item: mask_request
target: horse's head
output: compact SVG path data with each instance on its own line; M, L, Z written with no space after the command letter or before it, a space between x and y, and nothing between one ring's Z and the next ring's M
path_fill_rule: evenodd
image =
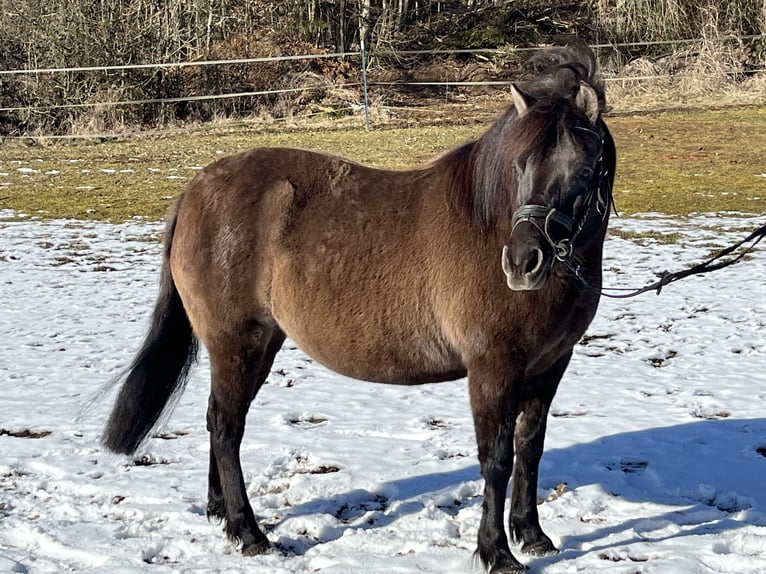
M432 169L444 170L447 199L457 213L469 219L480 231L502 241L502 266L509 288L518 291L539 289L545 284L552 268L558 262L577 273L584 269L595 273L601 261L593 256L603 240L611 199L611 186L615 163L614 143L601 117L605 102L603 82L597 76L595 54L583 44L545 48L528 60L537 75L522 90L512 86L513 105L479 138L451 151L432 164Z
M589 83L581 81L574 85L569 97L558 97L537 101L513 86L512 93L516 114L509 127L509 137L520 143L510 159L516 192L510 200L511 232L502 250L502 266L509 288L518 291L539 289L544 285L554 264L560 262L570 264L574 251L581 252L593 241L604 236L599 233L608 213L610 198L609 182L604 164L605 128L601 120L598 94Z

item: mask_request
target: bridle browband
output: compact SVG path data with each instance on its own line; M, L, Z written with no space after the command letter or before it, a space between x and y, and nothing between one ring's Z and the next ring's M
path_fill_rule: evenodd
M613 206L611 187L608 177L609 173L604 167L603 154L604 137L594 130L583 126L574 126L574 130L582 131L599 139L602 147L602 152L597 161L597 171L584 197L584 210L581 216L575 220L574 216L570 216L557 209L534 204L525 204L520 206L514 211L511 222L512 226L511 233L522 223L528 223L534 226L541 234L552 248L554 256L553 262L558 261L566 264L571 269L573 265L578 266L572 259L574 246L586 223L592 211L596 211L601 217L602 222L606 218L610 206ZM555 223L566 229L568 236L555 240L550 230L551 223Z

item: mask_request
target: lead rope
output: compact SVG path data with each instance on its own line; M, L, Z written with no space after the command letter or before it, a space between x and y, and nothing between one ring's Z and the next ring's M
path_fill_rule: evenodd
M663 287L671 283L692 275L702 274L721 269L737 263L753 250L766 235L766 224L751 233L744 239L726 248L707 260L690 268L671 273L666 270L661 275L659 280L644 287L638 289L609 287L605 288L596 288L589 283L581 265L573 261L571 257L559 260L566 265L585 286L600 295L617 299L634 297L643 293L653 291L659 295ZM744 251L729 259L720 260L731 254L744 245L753 242ZM622 292L629 291L625 293L617 294L609 292Z

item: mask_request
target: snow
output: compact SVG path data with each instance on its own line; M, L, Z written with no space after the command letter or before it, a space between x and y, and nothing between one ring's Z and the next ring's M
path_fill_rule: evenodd
M35 220L0 210L0 564L0 572L298 572L349 573L472 572L482 492L465 381L413 387L376 385L349 380L324 370L288 342L251 410L241 458L253 507L275 548L266 556L244 558L205 515L208 448L205 420L208 368L204 355L172 416L134 459L107 454L98 442L113 397L96 395L131 359L147 324L158 280L160 224L138 221L121 224ZM533 572L686 573L727 572L740 574L766 571L766 296L766 258L761 250L732 268L669 285L659 297L649 294L630 300L602 300L600 311L575 355L553 404L540 476L541 522L562 553L548 558L529 558L514 550ZM614 221L605 248L606 284L635 287L655 280L654 272L685 268L766 222L766 218L734 214L707 214L681 219L647 214ZM646 230L663 235L667 240L640 237Z

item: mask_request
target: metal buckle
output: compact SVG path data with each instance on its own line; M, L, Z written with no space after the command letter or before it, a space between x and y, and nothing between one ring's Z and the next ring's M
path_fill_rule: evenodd
M573 250L572 242L568 239L562 239L557 243L553 245L554 249L554 256L558 261L563 262L567 260L571 257Z

